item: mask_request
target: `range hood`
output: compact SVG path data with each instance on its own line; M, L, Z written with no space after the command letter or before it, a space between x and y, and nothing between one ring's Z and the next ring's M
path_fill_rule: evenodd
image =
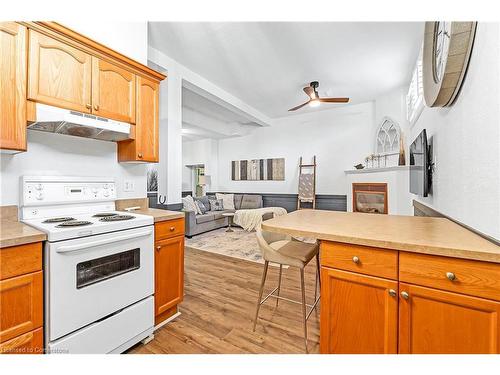
M122 141L130 138L130 124L108 119L90 114L69 110L59 108L38 103L36 103L36 121L28 124L28 129L69 135L74 136L97 139L107 141Z

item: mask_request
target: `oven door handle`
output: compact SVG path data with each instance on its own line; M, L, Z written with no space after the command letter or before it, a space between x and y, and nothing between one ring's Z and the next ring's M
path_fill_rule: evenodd
M116 236L112 238L94 241L87 242L79 244L73 245L61 246L55 251L58 253L66 253L80 250L92 247L108 244L121 241L143 237L151 235L153 231L148 229L147 231L143 231L138 233L130 234L126 235Z

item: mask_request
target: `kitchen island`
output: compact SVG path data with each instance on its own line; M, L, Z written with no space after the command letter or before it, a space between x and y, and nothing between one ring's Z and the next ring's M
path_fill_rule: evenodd
M445 218L398 216L311 210L301 210L263 222L263 230L289 234L296 237L311 237L320 240L321 280L320 352L326 353L500 353L500 247Z

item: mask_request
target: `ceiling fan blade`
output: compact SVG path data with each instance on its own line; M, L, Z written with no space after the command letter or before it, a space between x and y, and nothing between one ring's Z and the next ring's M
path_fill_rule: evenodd
M349 102L349 98L319 98L320 103L321 102L330 103L345 103Z
M309 104L310 101L308 101L302 104L292 108L287 111L294 111L299 109L303 107L308 104Z
M309 86L305 87L304 86L303 90L311 99L315 99L316 97L316 95L314 91L313 87Z

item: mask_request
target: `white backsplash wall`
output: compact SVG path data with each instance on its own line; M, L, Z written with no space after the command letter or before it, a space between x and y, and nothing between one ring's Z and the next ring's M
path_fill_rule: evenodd
M433 139L435 168L433 179L432 194L427 198L412 196L443 213L471 227L500 240L500 54L500 27L498 23L480 23L478 25L470 63L465 80L457 101L450 108L425 108L415 125L411 130L411 141L425 128L428 136Z
M1 168L1 177L0 205L19 205L19 184L20 176L27 175L58 175L81 176L107 176L114 177L117 184L117 198L131 198L146 197L146 178L147 164L129 164L117 162L116 143L57 134L39 132L30 130L28 134L28 151L14 155L0 154ZM123 192L124 180L134 181L135 191L131 192Z

